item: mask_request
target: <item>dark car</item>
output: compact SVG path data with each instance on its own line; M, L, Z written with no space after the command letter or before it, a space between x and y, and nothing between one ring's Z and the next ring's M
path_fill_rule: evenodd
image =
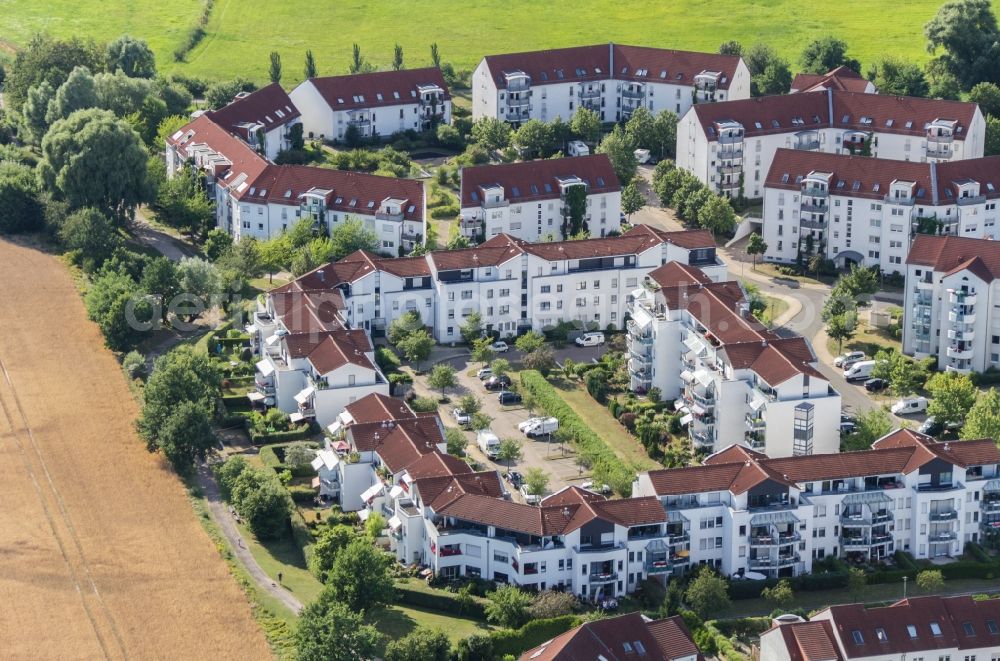
M511 484L515 489L519 489L523 482L523 477L520 472L514 471L510 471L504 476Z
M522 401L522 396L517 393L509 391L503 391L497 394L500 405L507 405L520 404Z
M484 382L484 387L489 391L495 391L502 390L509 387L511 384L511 380L509 376L505 375L499 376L492 376Z
M874 393L882 391L889 386L889 382L885 379L881 378L872 378L865 381L864 386L867 391Z
M918 430L920 433L932 436L940 436L944 431L944 424L936 421L935 416L930 416L922 423Z
M842 421L840 424L840 432L842 435L851 434L855 432L857 428L856 423L852 421Z

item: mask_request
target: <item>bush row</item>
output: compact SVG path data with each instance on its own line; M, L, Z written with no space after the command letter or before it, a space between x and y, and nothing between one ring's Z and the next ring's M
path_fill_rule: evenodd
M534 620L516 630L504 629L489 633L493 643L493 653L496 658L502 658L506 655L517 657L527 650L531 649L581 624L580 618L575 615L567 615L553 618Z
M443 591L432 593L422 591L411 588L403 584L396 584L397 602L403 604L418 607L484 620L485 614L483 603L477 600L464 603L453 594Z
M547 415L558 418L560 427L571 435L582 458L590 468L596 480L610 485L615 491L624 496L630 494L632 480L637 471L617 457L614 453L594 431L587 426L558 394L553 386L537 370L525 370L520 373L522 387L534 397L538 408Z
M175 61L180 62L185 60L186 55L198 45L205 35L205 29L208 23L214 4L214 0L204 0L201 13L200 13L196 22L185 34L184 41L174 50L173 54Z
M251 407L250 402L245 393L240 395L222 395L221 400L227 411L250 411Z
M301 514L297 509L293 509L289 521L292 538L300 550L307 566L309 565L312 555L313 546L315 539L312 532L307 525ZM311 492L311 497L315 494Z

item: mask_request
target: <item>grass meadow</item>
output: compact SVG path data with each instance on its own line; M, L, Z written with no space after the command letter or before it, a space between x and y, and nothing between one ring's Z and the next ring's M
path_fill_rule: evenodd
M834 3L803 3L790 0L643 0L614 4L603 1L469 0L459 3L442 0L343 0L321 4L290 0L216 0L205 38L182 63L175 63L171 54L200 14L203 0L0 0L0 48L16 47L37 31L107 40L125 32L147 39L157 53L161 69L218 79L241 75L266 83L269 51L276 50L282 55L286 88L301 80L304 50L312 48L321 74L345 73L355 41L369 61L387 69L396 42L403 46L406 66L415 67L430 64L429 44L438 42L443 60L461 68L473 68L484 54L612 41L640 45L714 51L723 40L736 39L747 45L763 39L795 64L804 43L817 36L831 33L849 42L851 54L865 64L884 52L919 61L927 60L923 27L944 0L912 0L902 3L879 0L844 0Z

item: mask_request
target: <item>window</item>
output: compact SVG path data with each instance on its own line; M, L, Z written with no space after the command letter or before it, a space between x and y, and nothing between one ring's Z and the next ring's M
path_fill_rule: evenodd
M962 624L965 635L970 636L976 636L975 631L972 622L967 621Z
M917 631L916 626L912 625L906 625L907 631L910 638L913 639L917 638Z
M936 622L930 622L930 629L933 636L938 637L942 636L942 631L939 624Z
M864 645L864 638L862 632L859 630L852 630L852 637L856 645Z
M996 620L991 619L986 621L986 627L990 634L995 635L1000 633L1000 627L998 627Z
M886 632L884 628L879 627L875 629L876 638L880 642L887 642L888 638Z

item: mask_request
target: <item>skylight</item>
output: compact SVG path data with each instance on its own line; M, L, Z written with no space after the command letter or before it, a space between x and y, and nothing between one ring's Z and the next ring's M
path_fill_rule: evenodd
M864 638L862 632L859 630L852 630L852 637L856 645L864 645Z
M918 635L916 626L912 625L906 625L907 631L911 639L915 639Z
M849 123L850 121L850 116L849 114L845 114L842 118L842 123Z
M555 72L558 79L564 79L564 72L561 68L555 71Z
M660 78L664 80L667 76L667 71L665 70L661 70L660 74Z
M762 125L761 122L757 121L754 122L756 130L757 129L762 129Z
M995 190L995 189L994 185L990 182L987 182L986 185L987 190L991 191L991 192Z
M908 129L912 129L913 126L913 122L911 121L907 121L905 124L905 128Z
M337 100L339 104L343 104L345 99L337 97L339 98Z
M770 121L773 128L780 128L780 122L777 120L774 119Z
M545 184L544 185L544 189L546 193L550 193L552 192L552 188L551 184L547 183Z
M538 189L536 185L535 184L531 184L530 187L532 194L536 194L538 193Z
M967 636L976 636L975 631L972 622L967 621L962 624L964 632Z
M875 629L876 638L877 638L879 642L887 642L888 638L886 632L884 628L879 627Z
M394 97L396 100L400 99L400 96L398 91L394 91L393 93Z
M874 183L872 188L873 192L878 192L880 188L880 184L878 183Z
M383 97L382 93L378 92L376 95L377 100L380 102L384 100Z
M292 191L289 189L290 190L286 190L283 197L286 198L290 198L291 196Z
M519 187L515 186L513 186L511 190L513 198L514 197L520 197L520 192Z
M605 182L603 178L604 177L597 177L597 183L598 187L603 187L605 186Z
M374 208L375 204L375 202L370 200L367 206L369 209Z
M1000 627L998 627L996 620L990 619L986 621L987 628L990 634L996 634L1000 633Z
M352 198L350 201L348 206L356 206L357 202L357 200L356 198Z
M783 183L787 183L789 179L789 175L788 173L784 173L781 178L781 182Z
M602 72L601 68L596 66L594 70L596 74L601 74Z
M932 622L929 624L932 635L936 637L941 637L942 633L940 626L937 622Z
M894 120L892 119L887 119L885 124L887 128L888 127L892 127L894 123Z
M855 180L852 185L852 191L856 191L860 190L861 184L860 180Z
M409 205L407 208L407 213L413 213L415 209L415 206L413 205Z

